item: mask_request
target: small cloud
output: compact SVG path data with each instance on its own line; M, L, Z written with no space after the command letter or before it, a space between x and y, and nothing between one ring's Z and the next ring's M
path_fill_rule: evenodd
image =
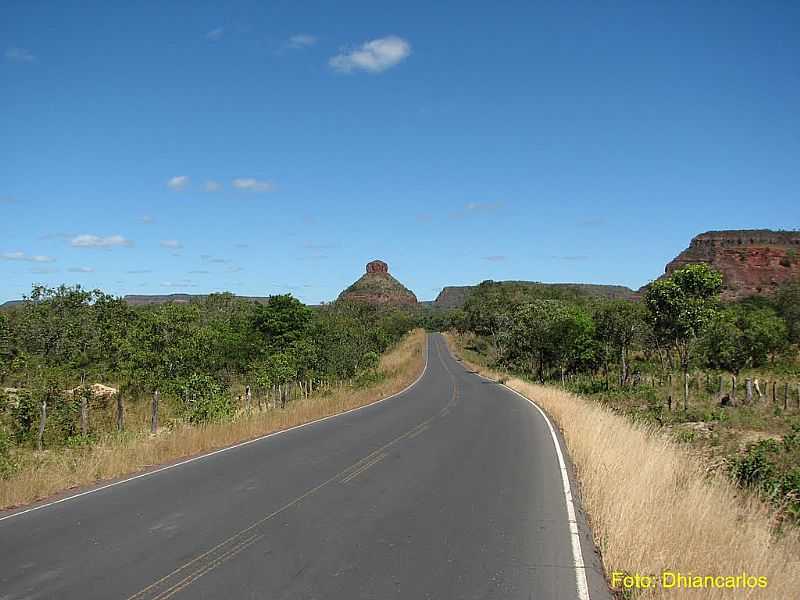
M502 207L502 203L498 202L470 202L465 205L465 210L469 212L473 212L490 211L496 210Z
M253 178L237 178L232 181L233 188L240 190L256 192L270 192L274 191L275 187L273 182L266 180L260 180Z
M75 237L70 241L70 245L74 247L93 247L97 248L126 247L131 247L134 245L132 241L127 239L120 235L102 236L83 234Z
M244 269L243 268L239 266L230 266L225 269L226 274L227 273L231 273L240 272Z
M303 49L315 45L318 39L314 36L309 34L296 34L291 36L286 44L286 47L292 49Z
M209 257L208 262L216 264L227 264L231 262L231 260L230 259L218 258L210 258Z
M155 223L155 219L151 216L146 215L141 218L141 223L146 224L151 224Z
M147 269L142 269L138 270L128 270L127 273L130 274L147 274L152 272L151 270Z
M176 282L168 281L162 282L160 283L161 287L174 288L186 288L197 287L191 280L182 280L180 281L174 281Z
M502 262L506 260L506 256L500 255L488 255L490 256L485 256L481 259L491 262Z
M74 267L67 269L68 272L77 273L91 273L95 271L95 269L90 267Z
M162 248L173 249L173 250L182 248L182 243L177 240L163 240L159 243Z
M409 56L411 52L410 44L405 40L397 36L388 36L383 38L379 38L365 43L357 49L336 55L329 60L329 65L335 70L342 73L350 73L356 70L361 70L373 73L378 73L386 70L398 64Z
M218 27L207 32L205 36L207 40L214 42L219 41L223 36L225 32L225 27Z
M222 189L222 185L217 181L209 180L204 183L203 188L205 192L211 193L220 191Z
M175 191L183 191L188 185L191 179L187 176L175 176L167 181L167 186L171 189Z
M187 273L191 274L210 274L210 271L206 270L192 270Z
M492 212L500 209L504 205L500 202L470 202L466 204L462 210L451 212L449 216L453 219L461 219L471 214Z
M240 248L249 248L249 244L245 243L237 243L233 245L235 246L233 247Z
M39 255L28 255L22 252L7 252L0 255L0 259L11 261L19 261L43 263L51 262L55 262L55 258L49 256Z
M36 57L27 49L16 47L11 47L6 50L5 55L6 60L10 62L23 63L32 63L36 61Z
M48 267L38 267L31 269L31 273L38 274L50 274L57 273L59 269Z
M582 255L551 255L546 258L553 260L566 261L581 261L588 260L590 256Z

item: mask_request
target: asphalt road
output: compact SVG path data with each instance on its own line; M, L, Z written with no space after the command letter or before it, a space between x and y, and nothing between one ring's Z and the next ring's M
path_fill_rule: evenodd
M449 353L440 335L428 339L428 364L422 378L407 391L380 403L54 504L20 514L0 513L0 600L40 598L150 600L171 598L336 599L530 599L609 598L581 513L575 518L579 536L571 535L568 505L556 448L548 423L533 405L508 390L467 371ZM577 591L587 581L588 594Z

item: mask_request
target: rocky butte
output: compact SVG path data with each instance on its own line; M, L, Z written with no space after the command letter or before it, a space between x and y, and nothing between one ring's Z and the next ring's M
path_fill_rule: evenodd
M417 306L417 299L415 295L389 274L387 263L379 260L373 260L366 265L366 273L359 279L340 294L338 300L362 302L376 305L399 306Z
M800 232L764 230L728 230L705 232L693 238L688 248L682 252L665 267L666 276L688 264L707 263L723 274L725 288L721 297L729 301L749 296L771 294L784 283L800 280Z

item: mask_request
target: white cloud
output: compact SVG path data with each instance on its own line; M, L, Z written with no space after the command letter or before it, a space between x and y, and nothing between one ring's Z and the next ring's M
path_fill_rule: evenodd
M151 273L152 271L148 269L140 269L136 270L128 270L127 273L130 274L144 274Z
M490 262L502 262L506 260L506 257L502 255L492 255L488 256L484 256L483 259Z
M83 234L75 237L70 241L70 245L74 247L86 247L107 248L124 246L129 247L133 246L133 242L120 235L102 236L87 234Z
M182 191L188 186L190 179L188 176L175 176L168 180L167 185L170 189L177 191Z
M219 182L211 180L205 182L203 187L204 191L209 192L216 192L221 190L222 186Z
M495 210L501 208L502 204L499 202L470 202L465 205L465 209L470 212L485 211Z
M77 273L91 273L95 271L95 269L91 267L75 267L67 269L68 272Z
M218 41L222 38L225 31L225 27L219 27L214 29L213 29L206 33L206 39L210 41L214 41L214 42Z
M146 215L141 218L141 222L144 224L151 224L155 223L155 219L152 216Z
M345 73L349 73L355 70L362 70L373 73L379 73L398 64L409 56L411 52L410 44L402 38L395 36L389 36L364 43L360 48L334 56L329 60L329 64L334 70Z
M286 44L288 48L297 49L307 48L316 44L317 40L315 36L308 34L296 34L291 36Z
M44 263L47 262L54 262L55 258L49 256L39 255L28 255L19 251L17 252L7 252L0 255L0 259L12 261L20 261Z
M169 249L178 249L182 248L182 243L177 240L163 240L159 243L161 247Z
M273 182L266 180L260 180L253 178L237 178L232 181L232 184L235 189L257 192L274 192L275 186Z
M169 281L162 282L159 284L163 287L172 288L189 288L197 286L190 280L182 280L180 281L173 281L175 282Z
M50 274L57 273L59 269L47 267L37 267L32 269L31 268L31 272L35 274Z
M7 61L21 63L31 63L36 61L36 57L27 49L16 47L11 47L6 50L5 55Z

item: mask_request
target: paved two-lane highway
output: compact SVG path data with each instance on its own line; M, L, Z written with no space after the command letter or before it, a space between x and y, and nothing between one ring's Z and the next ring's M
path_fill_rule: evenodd
M569 509L556 448L548 423L533 405L504 388L469 372L450 355L441 336L429 336L427 370L416 384L398 396L352 412L285 432L29 512L0 516L0 600L45 598L145 600L188 599L438 599L608 599L585 526L577 515L580 543L571 534Z

